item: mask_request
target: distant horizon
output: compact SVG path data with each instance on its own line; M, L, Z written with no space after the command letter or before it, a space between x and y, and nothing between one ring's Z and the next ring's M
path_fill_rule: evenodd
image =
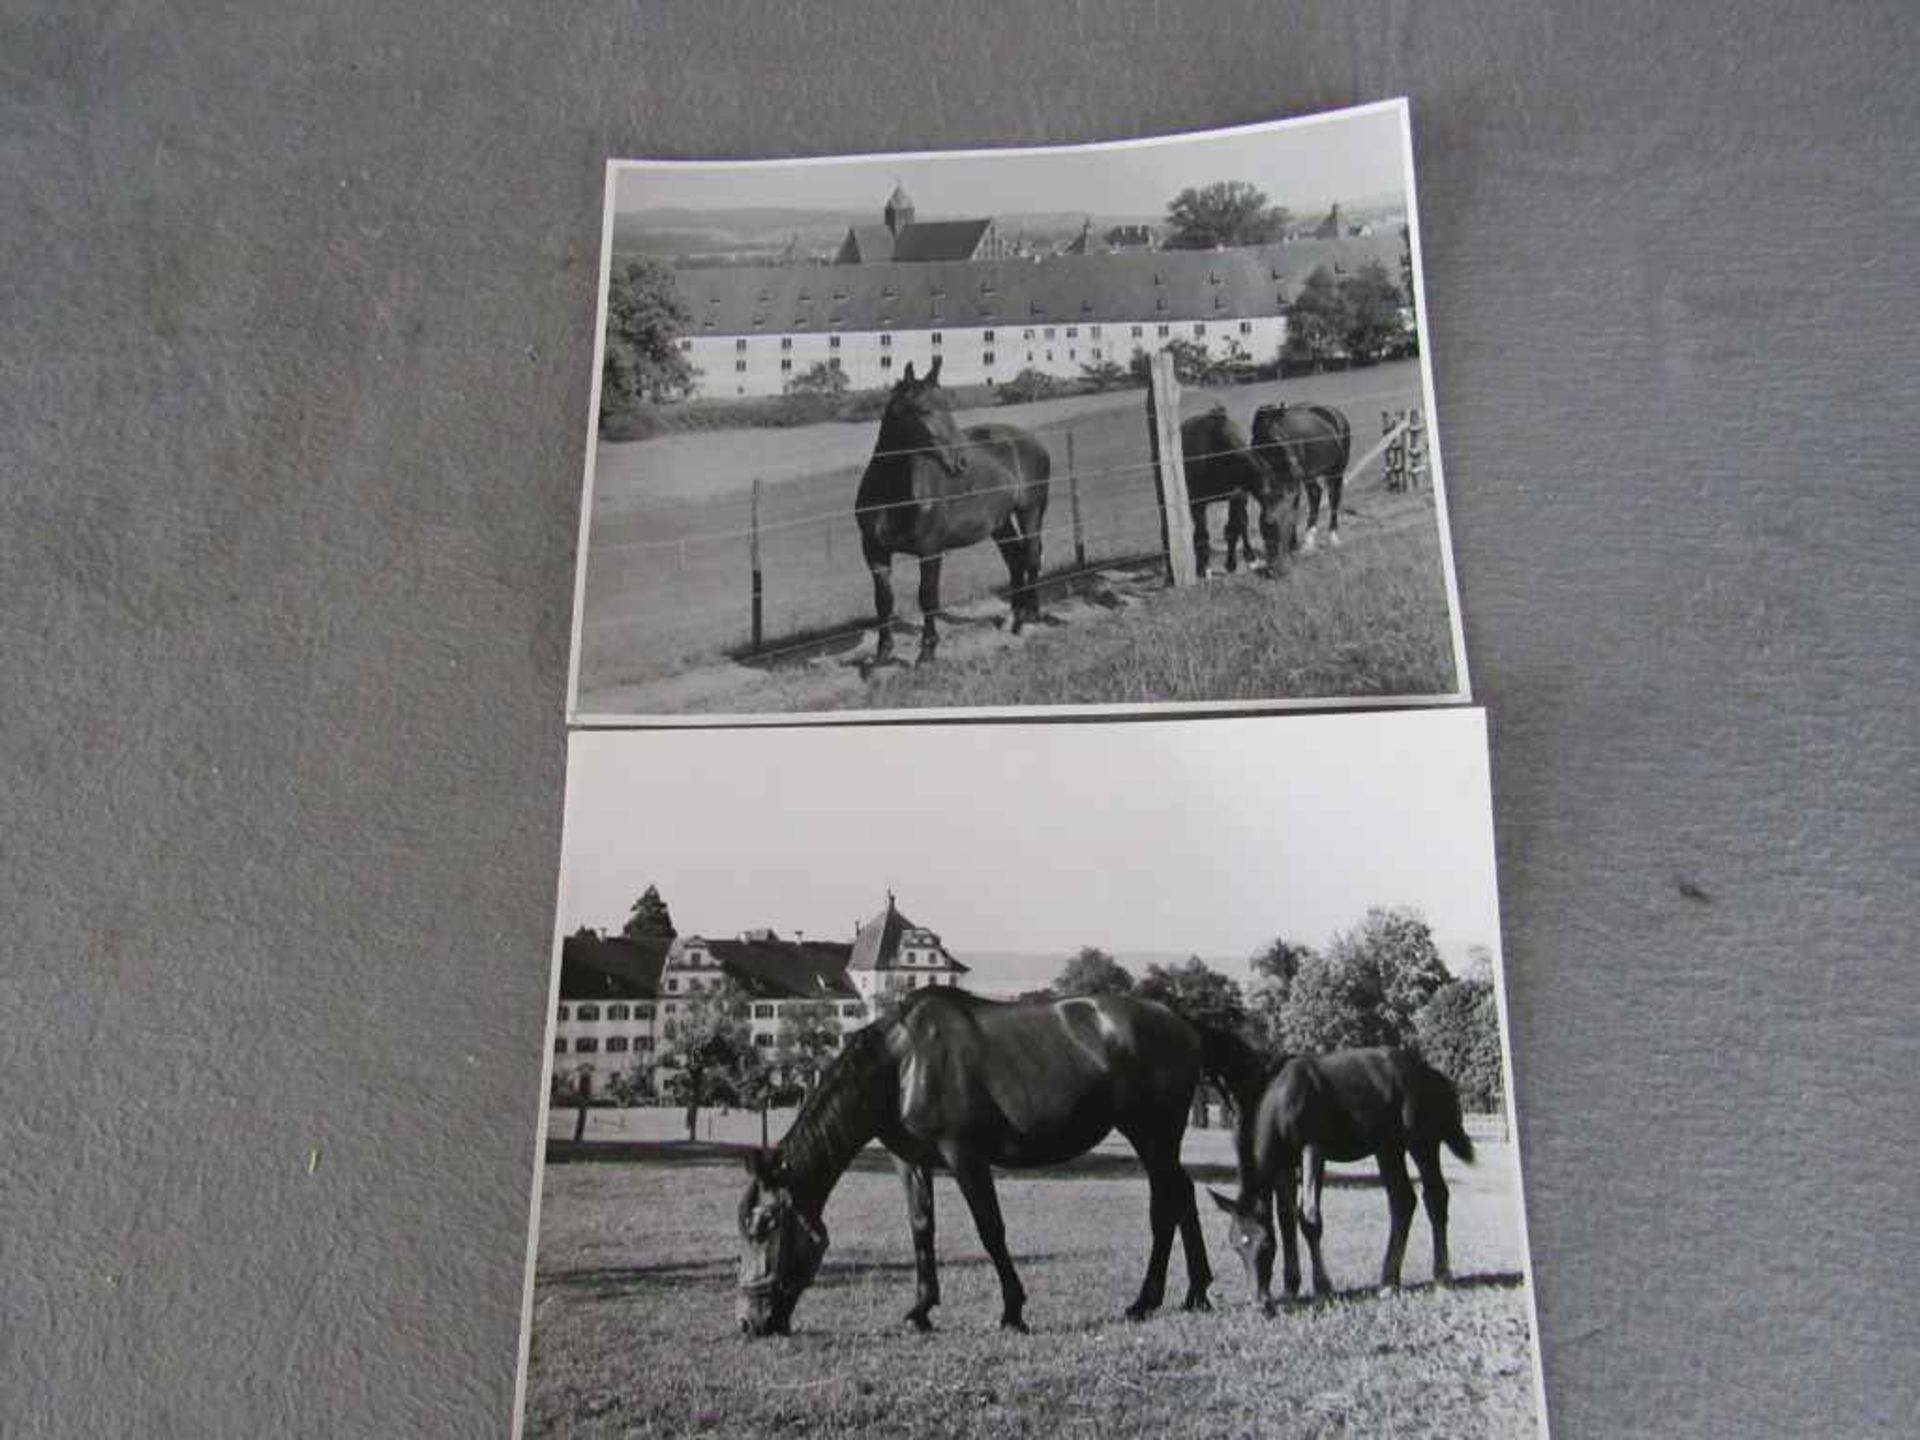
M1318 947L1383 903L1421 912L1450 962L1476 944L1500 952L1483 716L1478 710L1449 708L1410 712L1090 725L1016 724L575 733L571 740L559 918L563 935L587 925L615 931L646 887L657 886L681 932L729 937L756 926L839 941L882 908L891 890L904 914L938 932L958 956L1066 957L1088 943L1116 953L1250 957L1278 937Z
M1108 216L1159 215L1179 191L1224 180L1246 180L1298 215L1339 202L1369 203L1393 195L1406 204L1412 185L1405 161L1404 108L1392 102L1328 114L1195 134L1152 137L1086 145L753 160L669 161L640 159L611 162L611 208L616 215L659 210L798 209L878 215L894 185L902 186L924 214L962 216L1078 212Z

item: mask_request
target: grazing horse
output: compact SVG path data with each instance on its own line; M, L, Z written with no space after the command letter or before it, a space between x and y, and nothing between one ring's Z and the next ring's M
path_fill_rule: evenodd
M1041 619L1035 588L1041 569L1042 535L1052 458L1044 446L1017 426L995 423L960 429L937 390L941 359L937 356L924 379L917 379L911 362L892 391L881 419L876 445L857 488L856 513L863 555L873 579L878 631L876 665L892 658L892 557L902 553L920 558L919 606L924 618L919 663L935 659L941 565L944 554L991 538L998 544L1009 573L1013 633L1019 633L1024 621Z
M1206 576L1211 558L1205 507L1222 500L1230 501L1226 532L1227 570L1236 570L1240 550L1253 559L1247 540L1246 500L1251 495L1260 506L1260 526L1269 573L1279 575L1284 553L1296 546L1299 499L1298 487L1287 483L1288 476L1253 448L1223 407L1218 405L1181 423L1181 438L1184 467L1193 526L1197 574Z
M1263 453L1273 456L1275 465L1285 467L1295 481L1305 485L1308 501L1308 521L1302 549L1311 552L1317 545L1318 519L1323 483L1328 501L1328 543L1339 545L1339 515L1344 479L1351 452L1351 429L1343 413L1327 405L1296 405L1283 403L1258 407L1252 421L1253 442Z
M1409 1050L1376 1048L1294 1057L1268 1072L1242 1045L1229 1081L1235 1097L1239 1191L1233 1199L1209 1189L1217 1205L1231 1216L1230 1245L1241 1257L1262 1306L1272 1314L1273 1209L1278 1205L1286 1297L1299 1295L1300 1273L1294 1229L1297 1190L1299 1226L1309 1246L1314 1294L1324 1297L1333 1291L1321 1256L1321 1198L1326 1160L1353 1161L1374 1155L1387 1192L1391 1228L1380 1279L1383 1288L1397 1287L1416 1201L1405 1160L1411 1154L1420 1174L1422 1196L1432 1232L1435 1279L1444 1284L1450 1277L1447 1236L1449 1194L1438 1155L1442 1145L1470 1164L1475 1152L1464 1128L1454 1084Z
M752 1153L737 1219L741 1238L739 1324L747 1335L788 1334L794 1306L818 1269L829 1239L821 1216L831 1190L857 1154L875 1137L892 1153L905 1188L916 1263L917 1299L905 1319L924 1332L940 1295L936 1270L932 1170L947 1169L956 1181L1000 1281L1003 1327L1023 1332L1025 1295L1008 1250L991 1167L1027 1168L1061 1164L1084 1153L1115 1129L1130 1141L1148 1175L1152 1240L1145 1279L1126 1316L1142 1320L1164 1300L1167 1265L1175 1229L1183 1240L1188 1278L1185 1309L1205 1310L1211 1277L1192 1184L1179 1159L1188 1113L1213 1040L1184 1018L1150 1000L1110 995L1000 1004L941 986L911 992L894 1016L851 1034L775 1150Z

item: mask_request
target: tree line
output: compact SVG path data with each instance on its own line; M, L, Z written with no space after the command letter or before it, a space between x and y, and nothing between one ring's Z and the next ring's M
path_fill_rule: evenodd
M609 275L600 407L601 423L643 407L692 397L700 378L679 343L694 321L674 279L674 266L651 256L624 256L615 262ZM1322 265L1311 274L1288 307L1289 333L1285 347L1269 361L1321 364L1340 355L1363 362L1402 351L1408 344L1400 315L1413 296L1410 249L1403 257L1398 284L1382 262L1370 260L1348 275ZM1182 190L1167 206L1165 248L1177 250L1232 248L1270 243L1286 236L1292 216L1249 182L1230 180ZM1212 360L1201 345L1173 342L1182 383L1220 383L1255 361L1249 355ZM848 382L834 367L822 361L788 380L789 395L838 399ZM1087 383L1093 387L1144 382L1144 350L1127 366L1112 362L1087 368ZM1028 399L1058 392L1061 380L1033 369L1002 383Z
M1503 1057L1489 951L1473 946L1465 973L1455 975L1444 962L1425 918L1408 907L1374 907L1357 924L1334 935L1321 950L1278 937L1249 959L1250 979L1244 986L1196 956L1175 964L1151 964L1137 977L1105 949L1086 945L1066 961L1052 984L1021 996L1028 999L1127 993L1163 1003L1197 1022L1236 1033L1272 1056L1381 1045L1413 1048L1455 1082L1469 1111L1496 1112L1504 1102ZM729 976L684 997L662 1027L663 1049L613 1081L605 1098L628 1104L661 1101L685 1108L688 1139L694 1139L700 1108L718 1105L759 1110L764 1133L768 1108L798 1103L837 1055L842 1034L837 1001L784 1000L772 1045L756 1045L749 1025L754 996ZM669 907L651 885L634 904L619 933L626 939L671 941L676 935ZM556 1069L554 1097L560 1104L585 1102L576 1079ZM899 1001L882 997L877 1020ZM656 1094L652 1077L656 1065L665 1075Z
M1440 955L1426 920L1406 907L1375 907L1356 925L1335 935L1322 950L1278 938L1250 959L1251 978L1245 987L1195 956L1177 965L1152 964L1137 978L1106 951L1089 945L1068 960L1053 984L1031 997L1128 993L1159 1001L1201 1023L1237 1033L1272 1056L1371 1046L1400 1046L1415 1049L1456 1083L1467 1108L1483 1112L1499 1109L1504 1099L1502 1051L1489 953L1476 946L1469 974L1453 975Z

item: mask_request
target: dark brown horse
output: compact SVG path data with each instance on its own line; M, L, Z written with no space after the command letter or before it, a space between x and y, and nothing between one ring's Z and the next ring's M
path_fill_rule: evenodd
M749 1336L788 1332L794 1307L816 1273L829 1240L822 1216L829 1194L856 1155L876 1137L893 1155L905 1187L916 1262L917 1298L906 1319L919 1330L930 1329L929 1312L940 1300L935 1260L932 1170L952 1173L999 1277L1003 1327L1024 1331L1025 1294L1009 1252L991 1169L1059 1165L1088 1151L1116 1129L1130 1141L1148 1175L1152 1240L1146 1275L1127 1317L1142 1320L1164 1300L1167 1264L1176 1228L1183 1242L1188 1276L1185 1309L1205 1310L1211 1277L1191 1181L1179 1160L1185 1125L1211 1042L1196 1026L1160 1005L1129 996L1101 996L1003 1004L939 986L911 993L896 1014L854 1033L808 1098L779 1147L749 1157L750 1181L740 1203L740 1326Z
M920 558L919 606L923 617L920 663L935 658L941 565L944 554L991 538L998 544L1009 573L1013 632L1040 616L1035 588L1041 571L1042 535L1051 466L1050 453L1032 436L1014 426L995 423L959 429L939 390L940 360L937 356L924 379L916 379L911 362L889 396L873 452L857 489L856 512L863 555L872 575L878 626L876 665L892 658L892 557L901 553Z
M1222 406L1218 406L1182 422L1181 437L1185 473L1191 512L1197 573L1205 577L1211 556L1205 508L1222 500L1230 502L1226 533L1226 564L1229 571L1237 569L1239 552L1253 560L1247 537L1247 498L1252 497L1260 506L1260 526L1269 574L1278 576L1284 555L1297 544L1299 491L1286 474L1253 447Z
M1450 1279L1447 1237L1449 1194L1438 1155L1442 1144L1467 1163L1474 1157L1453 1083L1408 1049L1357 1049L1288 1059L1270 1072L1241 1045L1228 1083L1235 1097L1239 1190L1233 1199L1211 1190L1212 1199L1231 1217L1230 1244L1241 1257L1262 1305L1272 1313L1273 1211L1277 1205L1284 1256L1283 1282L1288 1299L1299 1295L1300 1273L1294 1229L1297 1192L1299 1228L1307 1238L1315 1296L1332 1293L1321 1255L1321 1200L1325 1162L1375 1157L1389 1201L1390 1233L1379 1283L1397 1288L1416 1202L1405 1161L1410 1153L1421 1176L1421 1191L1432 1232L1436 1281Z
M1276 466L1284 466L1295 480L1305 486L1308 503L1308 521L1302 548L1311 552L1317 545L1319 511L1323 484L1328 502L1328 543L1339 545L1339 515L1345 472L1350 460L1351 432L1345 415L1333 407L1315 404L1299 405L1283 403L1258 407L1252 421L1253 442L1260 451L1273 457Z

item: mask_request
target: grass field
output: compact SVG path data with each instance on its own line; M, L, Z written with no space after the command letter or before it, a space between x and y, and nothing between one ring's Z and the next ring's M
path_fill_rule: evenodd
M1204 1195L1209 1252L1217 1273L1214 1314L1167 1312L1136 1326L1119 1318L1140 1283L1147 1242L1147 1188L1123 1155L1104 1151L1071 1168L998 1181L1012 1249L1029 1295L1030 1336L1000 1333L998 1288L956 1190L944 1177L935 1183L943 1301L933 1335L916 1335L899 1322L913 1297L913 1266L899 1184L882 1158L870 1151L842 1181L826 1211L834 1244L786 1339L748 1341L735 1332L733 1213L744 1177L738 1162L713 1146L653 1145L642 1163L550 1163L545 1171L527 1408L530 1436L1102 1436L1519 1436L1536 1434L1530 1332L1509 1145L1491 1141L1473 1168L1449 1164L1455 1287L1434 1289L1423 1217L1408 1250L1408 1289L1384 1298L1372 1290L1386 1233L1385 1201L1376 1184L1336 1183L1326 1193L1327 1262L1341 1296L1261 1318ZM1189 1160L1204 1181L1229 1187L1223 1151L1213 1161ZM1177 1299L1185 1280L1177 1246L1168 1288ZM1213 1155L1223 1136L1194 1137Z
M749 639L749 534L752 481L764 481L760 513L767 646L777 648L798 637L856 629L871 618L871 586L858 552L851 500L872 444L871 425L824 425L795 430L689 434L599 448L589 538L580 658L580 709L590 712L815 709L792 692L808 684L714 685L711 703L702 703L700 676L724 668ZM1220 636L1220 664L1194 664L1182 688L1154 691L1150 699L1406 692L1394 650L1419 640L1428 653L1416 668L1443 681L1425 690L1452 689L1447 603L1432 494L1389 495L1380 489L1378 465L1349 484L1349 553L1394 536L1370 567L1439 621L1408 629L1347 591L1308 624L1268 636L1278 650L1234 655L1246 632ZM1145 444L1144 391L1125 391L980 412L1035 429L1053 453L1056 478L1044 532L1047 563L1055 571L1076 564L1066 472L1070 466L1081 475L1082 536L1089 565L1154 553L1160 532ZM1356 425L1356 452L1377 438L1380 410L1418 402L1418 371L1410 363L1183 396L1183 411L1196 412L1220 399L1244 425L1257 405L1278 397L1342 404ZM1005 569L991 545L947 557L942 602L958 609L1005 586ZM1101 703L1088 683L1114 688L1101 663L1038 667L1076 677L1055 695L988 703ZM1298 571L1302 582L1282 603L1314 611L1326 559L1317 555ZM900 685L892 699L832 695L826 706L942 704ZM903 559L895 569L902 614L914 619L914 567ZM1241 619L1198 604L1178 613L1188 628ZM1151 634L1145 648L1165 649L1166 634ZM1210 520L1217 539L1225 511L1216 506Z

